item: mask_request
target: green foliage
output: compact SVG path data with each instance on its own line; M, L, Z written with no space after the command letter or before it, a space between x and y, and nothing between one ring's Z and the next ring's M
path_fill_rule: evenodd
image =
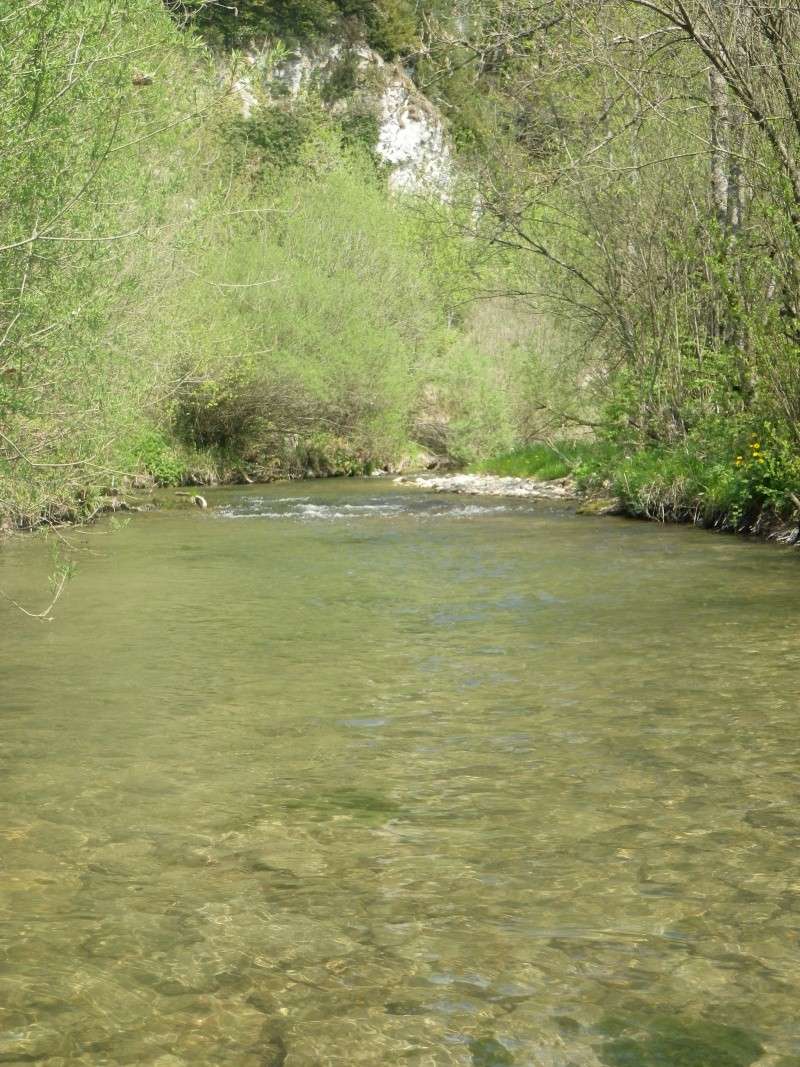
M413 375L423 364L427 340L436 330L434 296L415 248L410 224L399 209L389 204L371 173L370 164L341 158L321 175L285 171L254 214L217 232L212 246L203 252L197 283L181 288L167 309L168 322L187 321L195 354L191 377L201 381L181 392L177 425L197 445L243 450L275 447L275 438L289 434L301 437L321 429L350 439L365 449L398 449L405 439L414 392Z
M405 449L410 439L461 463L512 443L516 433L510 397L516 384L509 368L503 369L485 341L447 327L445 305L468 264L457 257L432 259L421 235L429 233L424 218L387 198L368 155L343 146L338 128L316 124L300 150L298 168L286 167L259 186L249 213L212 231L187 282L164 305L163 351L178 343L174 356L187 383L178 396L174 426L190 446L241 455L261 470L277 455L286 456L286 440L296 440L296 455L307 454L305 466L314 469L320 432L324 435L325 464L337 470L363 469L371 459L386 463ZM182 361L186 349L194 354L190 365ZM186 323L186 334L175 331L175 323Z
M481 456L509 447L515 440L516 430L513 422L509 391L499 375L497 363L486 350L452 334L443 336L443 346L431 362L425 378L417 409L414 431L415 441L435 454L448 458L458 464L473 463Z
M758 433L722 421L700 425L692 436L670 447L654 444L644 448L602 443L589 447L572 469L581 484L590 489L603 486L617 495L631 514L660 520L689 521L727 529L752 530L772 520L786 518L797 512L800 495L800 462L792 443L765 424Z
M326 103L332 103L346 97L354 91L358 83L358 59L355 54L348 52L336 63L331 73L326 79L322 89L322 96Z
M800 508L800 459L793 441L784 436L777 428L768 423L761 426L761 432L752 432L733 460L735 475L730 481L734 501L729 511L734 521L752 521L763 511L780 516L788 515Z
M48 1L8 11L0 26L8 69L0 88L0 122L7 147L0 162L4 214L0 256L0 397L4 436L0 442L0 511L22 525L92 512L109 484L146 475L163 485L182 481L193 470L254 473L354 473L398 457L433 426L437 449L463 461L513 444L517 416L510 401L516 355L491 356L492 339L469 335L464 315L457 323L447 308L468 289L478 262L466 243L447 249L432 239L427 218L390 199L370 153L377 136L376 118L356 108L337 120L310 93L299 102L279 101L243 121L203 46L177 26L158 0L90 0L68 6ZM338 14L410 33L406 5L337 5ZM319 27L329 15L324 4L269 12ZM242 8L246 24L268 13L266 4Z
M144 427L134 432L130 438L120 440L117 453L123 470L131 474L141 473L150 475L158 485L170 485L179 484L186 468L185 460L178 452L173 443L168 440L164 432L154 427Z
M354 8L354 14L361 14L366 26L368 43L388 58L409 53L418 46L418 28L415 5L409 0L375 0L371 3L365 3L361 0L350 1L344 0L345 5Z
M372 154L379 140L379 122L373 110L360 111L351 109L341 120L342 140L344 146Z
M302 104L293 106L274 106L259 110L252 119L237 119L232 123L231 132L254 152L262 166L289 166L297 164L300 160L302 151L319 120L313 109Z
M516 375L531 410L566 414L566 425L586 414L607 449L575 467L587 481L612 483L633 513L750 529L796 512L800 414L800 374L797 285L800 256L800 190L767 127L773 120L796 157L799 137L784 121L799 90L796 9L781 2L781 52L777 52L752 3L742 5L753 17L735 25L747 38L741 67L727 72L722 111L709 96L706 58L688 23L715 21L733 33L733 7L689 2L687 24L672 19L673 5L662 5L658 14L637 4L573 4L553 0L532 10L529 5L481 4L437 13L419 73L451 115L460 143L473 154L477 186L464 194L482 207L469 221L461 214L456 227L502 253L508 265L505 281L552 324L554 335L572 340L583 361L582 374L559 360L560 384L549 371L541 346L529 346L529 372ZM537 474L539 456L503 458L492 469ZM526 440L559 435L564 426L526 425L518 415L513 421ZM720 213L709 180L713 165L724 170L725 205ZM773 119L759 123L747 100L769 99ZM763 445L762 462L752 462L746 446L754 432ZM710 153L708 131L726 115L715 134L723 152Z
M196 79L197 50L192 39L181 36L160 5L147 0L108 4L91 0L67 5L48 0L35 5L0 4L0 43L5 73L0 85L0 129L5 147L0 162L0 344L4 439L0 442L0 509L24 523L91 510L97 492L130 457L117 454L117 444L164 386L163 367L151 355L142 363L129 342L143 327L160 286L154 248L166 248L186 220L192 170L204 137L201 114L215 105L216 89ZM170 78L164 74L164 56L170 55Z
M473 469L482 473L547 480L573 475L584 490L611 493L620 499L629 514L666 521L689 521L728 529L751 530L773 520L791 517L800 509L800 460L791 442L766 424L757 432L721 421L700 426L693 437L669 447L655 444L643 448L608 440L557 441L552 444L540 443L480 461Z
M586 464L590 462L594 464L598 461L599 446L594 442L560 441L554 444L537 443L524 448L482 460L476 467L477 472L504 476L536 478L542 480L562 478L577 472L582 474Z
M275 35L293 40L304 39L332 30L338 11L337 4L332 0L246 0L235 5L221 0L169 0L168 5L181 20L190 20L192 25L210 34L213 39L231 48L246 42L251 36L260 34Z
M356 26L372 46L389 58L412 51L416 44L418 29L415 8L408 0L243 0L235 5L223 0L170 0L167 5L181 21L188 21L209 35L213 41L232 47L245 43L254 35L277 36L293 42L306 42L320 36L343 32L348 24Z

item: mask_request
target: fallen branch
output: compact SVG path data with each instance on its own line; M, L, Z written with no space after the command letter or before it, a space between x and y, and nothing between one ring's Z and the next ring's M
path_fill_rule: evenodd
M36 613L30 611L7 594L0 588L0 594L3 598L28 617L38 619L49 621L54 621L51 612L55 605L58 601L64 589L66 582L70 576L70 572L69 568L65 568L55 589L55 593L51 602L44 611Z

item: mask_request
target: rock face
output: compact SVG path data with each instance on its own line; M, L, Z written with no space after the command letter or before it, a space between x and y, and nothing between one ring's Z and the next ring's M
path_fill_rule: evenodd
M431 102L419 92L408 75L399 64L388 63L376 52L364 44L331 43L270 56L267 48L253 48L243 56L247 70L235 79L231 89L241 102L241 115L250 119L259 106L274 106L281 101L300 99L305 91L318 90L332 113L344 117L350 114L373 117L377 133L373 151L389 167L389 185L393 192L411 194L431 194L447 200L455 178L454 158L443 118Z
M453 160L441 117L427 100L419 95L405 75L396 73L385 86L380 99L380 131L376 150L379 156L391 166L390 186L394 191L408 193L431 190L446 199L453 180Z

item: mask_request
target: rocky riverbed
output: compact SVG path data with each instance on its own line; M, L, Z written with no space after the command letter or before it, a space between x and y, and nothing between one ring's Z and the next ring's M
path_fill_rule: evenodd
M579 495L572 479L568 478L546 481L529 478L460 473L454 474L420 475L405 475L394 479L397 483L416 486L438 492L456 493L468 495L479 495L533 498L555 500L577 500Z

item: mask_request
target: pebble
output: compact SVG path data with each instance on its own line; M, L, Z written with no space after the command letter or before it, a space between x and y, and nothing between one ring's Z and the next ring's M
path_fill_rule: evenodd
M543 481L531 478L509 477L473 474L452 474L429 476L399 476L394 482L442 492L458 493L460 494L534 498L556 500L572 500L577 498L574 482L567 478L550 481Z

